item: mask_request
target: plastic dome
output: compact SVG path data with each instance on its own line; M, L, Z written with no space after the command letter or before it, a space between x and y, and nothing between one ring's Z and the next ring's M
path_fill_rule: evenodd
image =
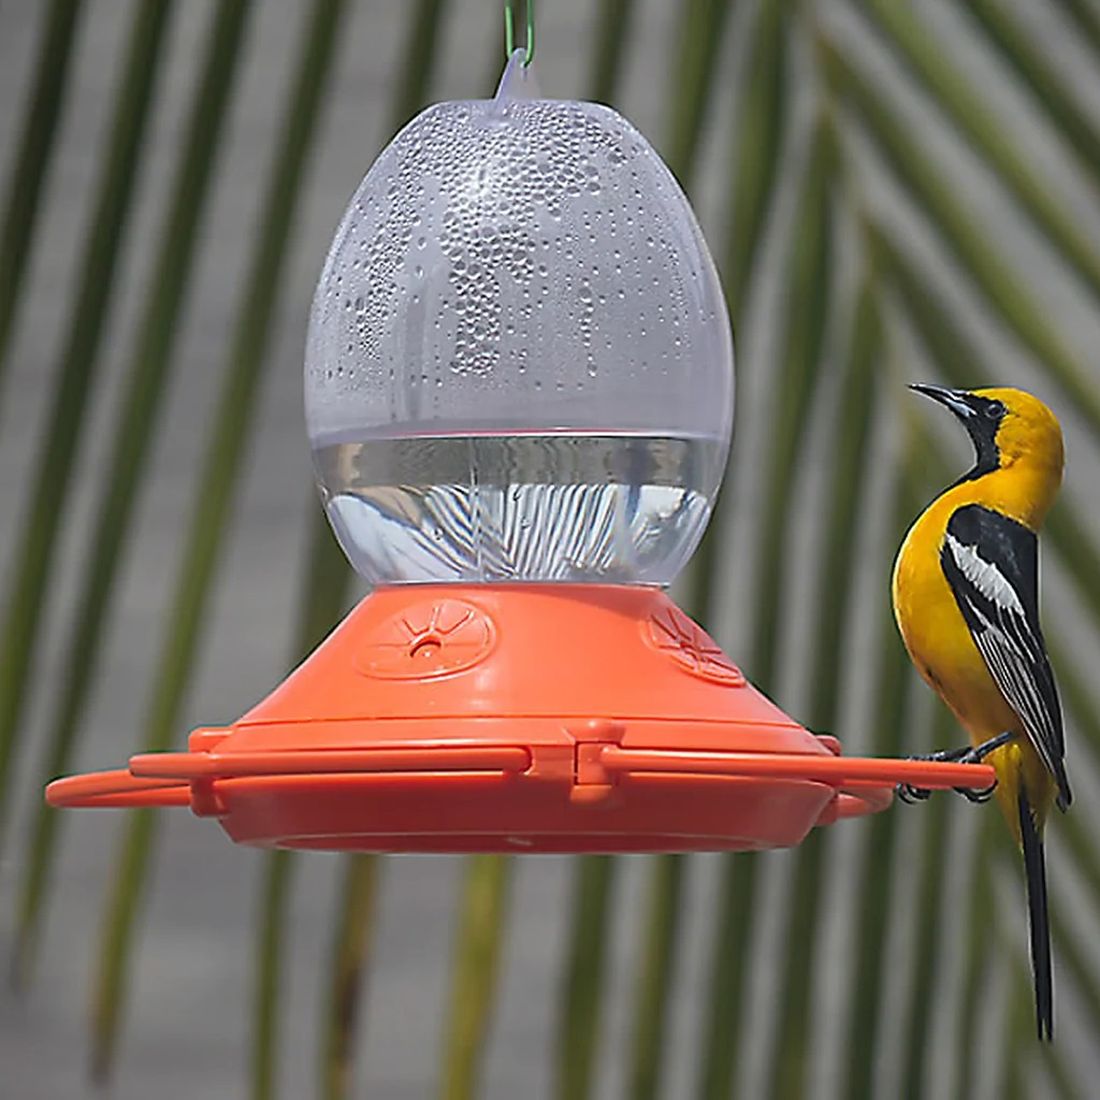
M317 288L311 315L305 378L307 424L328 515L353 564L371 583L462 581L577 581L668 584L701 538L726 460L733 406L732 342L720 282L691 208L673 176L643 136L614 110L597 104L523 97L526 73L512 60L495 100L435 104L412 121L383 151L356 192L340 224Z

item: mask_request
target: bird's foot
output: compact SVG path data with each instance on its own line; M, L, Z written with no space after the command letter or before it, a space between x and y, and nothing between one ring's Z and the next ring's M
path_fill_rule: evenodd
M974 764L982 763L987 755L1012 740L1015 735L1007 731L991 738L977 746L968 746L908 757L912 760ZM919 787L909 784L900 783L895 788L895 793L902 802L909 804L926 801L932 793L930 789ZM959 794L972 803L979 804L986 802L992 797L997 785L995 781L987 787L976 790L964 787L952 788Z
M969 746L957 747L959 748L940 750L927 754L910 757L910 759L938 762L960 762L975 750Z
M929 800L932 793L931 789L904 783L900 783L895 786L895 793L900 801L910 805ZM967 747L955 749L940 750L927 754L910 755L907 759L916 761L949 762L957 761L961 756L971 750Z

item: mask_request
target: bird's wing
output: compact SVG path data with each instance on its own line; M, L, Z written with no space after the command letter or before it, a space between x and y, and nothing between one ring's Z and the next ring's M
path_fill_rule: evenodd
M1063 765L1064 743L1061 707L1038 621L1038 562L1037 537L1027 527L1001 514L978 505L968 505L955 510L947 525L941 556L942 569L976 645L998 687L1020 719L1032 744L1059 785L1059 803L1068 805L1070 796Z

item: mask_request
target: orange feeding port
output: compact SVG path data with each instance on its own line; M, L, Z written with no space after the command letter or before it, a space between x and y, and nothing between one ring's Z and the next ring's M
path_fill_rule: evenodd
M314 298L306 356L306 417L322 499L337 537L355 568L376 589L284 684L230 727L195 731L187 752L132 756L128 770L57 780L46 793L55 806L184 806L218 821L234 840L252 845L397 852L616 852L756 849L797 844L816 825L885 808L896 782L931 788L988 786L994 773L985 765L845 758L835 738L809 733L748 684L731 659L663 594L702 537L727 462L733 411L733 350L724 296L699 226L674 177L642 135L616 112L599 104L542 99L518 49L493 100L436 104L410 123L383 152L356 192L338 229Z
M215 817L235 841L255 845L323 849L437 852L632 852L757 849L798 844L813 826L885 808L897 781L933 788L988 785L994 773L987 765L845 758L833 737L812 735L754 689L715 643L659 590L619 586L447 586L386 587L366 598L324 644L272 694L229 728L196 730L188 752L134 755L127 770L63 779L50 785L47 798L56 806L190 806L196 815Z

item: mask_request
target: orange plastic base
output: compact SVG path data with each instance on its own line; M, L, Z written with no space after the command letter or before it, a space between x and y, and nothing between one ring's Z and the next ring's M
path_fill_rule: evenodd
M234 841L260 846L398 852L614 852L760 849L798 844L813 826L882 809L899 780L930 788L987 786L994 778L988 765L844 758L835 739L809 733L753 688L714 642L659 590L616 586L449 586L384 587L365 599L313 655L267 698L229 728L196 730L186 752L134 755L127 770L57 780L46 791L54 806L186 806L201 816L215 816Z

